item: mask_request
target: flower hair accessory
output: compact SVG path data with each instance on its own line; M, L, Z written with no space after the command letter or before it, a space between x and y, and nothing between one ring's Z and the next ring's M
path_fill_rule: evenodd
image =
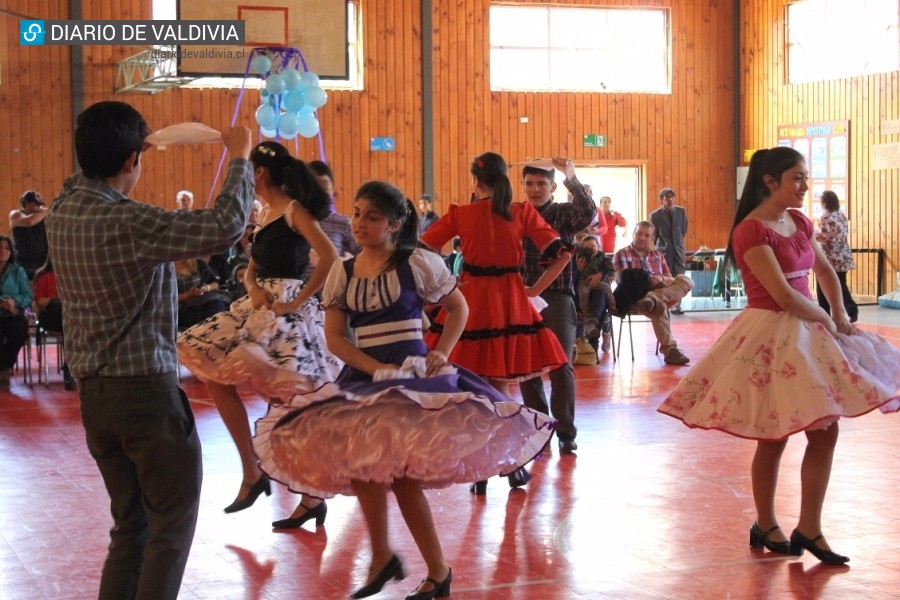
M274 158L277 154L274 149L268 147L262 144L261 144L256 147L256 151L260 152L260 153Z

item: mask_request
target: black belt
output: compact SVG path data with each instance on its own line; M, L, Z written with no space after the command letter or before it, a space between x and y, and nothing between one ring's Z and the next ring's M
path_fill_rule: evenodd
M521 270L519 266L505 267L498 267L494 266L484 267L463 263L462 270L474 276L499 276L510 273L517 273Z

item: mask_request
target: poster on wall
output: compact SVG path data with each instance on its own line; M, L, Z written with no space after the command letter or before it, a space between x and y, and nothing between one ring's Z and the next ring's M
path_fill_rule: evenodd
M778 145L792 147L804 156L809 171L810 189L804 208L807 215L814 221L818 221L822 213L821 205L819 199L823 191L830 190L836 193L845 214L849 214L847 193L849 189L849 121L836 121L821 123L806 123L778 126Z

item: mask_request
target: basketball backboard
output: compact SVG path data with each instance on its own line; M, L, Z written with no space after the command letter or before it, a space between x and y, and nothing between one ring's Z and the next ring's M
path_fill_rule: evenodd
M300 49L309 69L324 79L342 79L348 77L349 65L347 31L347 0L178 0L178 18L182 20L245 20L245 46L183 46L182 50L190 49L192 56L182 55L179 60L178 74L184 76L232 76L244 74L251 51L254 47L288 47Z

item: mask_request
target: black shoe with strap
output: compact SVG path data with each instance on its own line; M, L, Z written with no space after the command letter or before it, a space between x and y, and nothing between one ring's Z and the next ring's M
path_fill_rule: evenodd
M440 582L432 578L428 577L419 584L419 587L429 582L432 586L431 590L421 591L417 590L406 596L406 600L431 600L434 598L444 598L450 596L450 588L452 580L452 569L450 569L446 578Z
M791 533L790 544L790 554L797 556L802 556L804 549L808 550L824 564L833 565L842 565L849 561L849 557L844 556L827 549L820 548L816 543L824 538L823 533L811 539L805 536L796 529Z
M271 489L268 477L263 473L258 480L254 484L242 483L241 488L248 487L249 491L248 495L242 499L237 499L231 504L224 509L224 513L232 513L241 511L253 505L258 497L264 492L267 496L271 495Z
M276 529L283 529L298 528L311 519L315 518L316 526L323 526L327 513L327 506L324 500L321 503L312 508L305 505L301 502L300 506L307 509L300 517L291 517L284 519L278 520L272 523L272 527Z
M391 579L401 580L405 578L402 563L396 555L392 555L391 559L388 562L377 574L373 580L357 590L349 597L355 599L368 597L380 592L386 583Z
M780 526L776 525L763 532L756 522L750 527L749 538L749 545L753 548L765 548L772 552L784 554L791 554L789 541L772 541L769 537L772 533L780 529Z

